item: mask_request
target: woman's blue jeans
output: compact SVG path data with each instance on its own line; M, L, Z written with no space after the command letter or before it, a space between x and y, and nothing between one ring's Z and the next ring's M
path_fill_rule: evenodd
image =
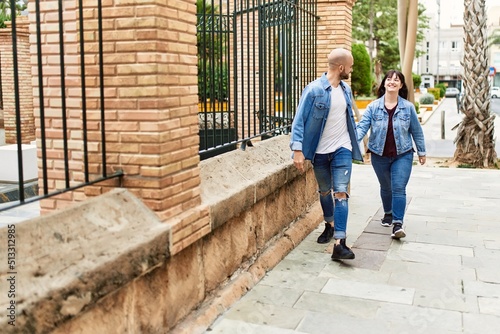
M371 153L371 163L379 181L380 187L380 194L382 201L384 212L388 213L392 212L393 216L393 223L403 223L406 206L406 188L411 174L413 161L413 150L394 157L387 157L379 156L375 154Z
M318 185L320 202L325 222L334 222L334 239L346 239L346 232L348 212L348 186L350 179L352 168L352 152L345 148L340 148L334 152L327 154L316 154L313 163L313 169ZM334 198L331 191L333 187L333 193L346 193L347 197L343 199Z

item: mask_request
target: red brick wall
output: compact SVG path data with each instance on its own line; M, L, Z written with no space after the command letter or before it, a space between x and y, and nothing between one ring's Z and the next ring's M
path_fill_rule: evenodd
M352 8L356 0L318 0L317 11L320 18L318 22L318 42L317 57L318 71L317 75L320 76L327 70L327 57L331 50L340 47L350 50L352 43Z
M121 169L124 173L122 185L135 194L164 221L173 225L173 254L210 232L208 211L202 207L200 197L197 78L196 19L196 6L194 1L163 1L127 1L104 1L102 11L104 62L107 170L109 174ZM57 31L57 1L44 1L42 30L45 108L49 162L49 191L63 188L65 175L63 156L59 58ZM77 184L83 181L82 128L80 67L77 14L74 1L64 1L65 45L68 135L69 139L70 184ZM100 132L99 66L96 1L87 1L85 5L85 62L89 135L89 143L91 179L96 178L102 170ZM119 185L117 179L104 182L42 201L42 210L50 211L104 192Z
M20 115L21 127L21 139L22 143L27 144L35 140L35 126L33 112L33 105L31 81L30 44L29 44L28 21L26 17L16 17L17 53L18 79L18 91ZM5 140L6 144L17 144L16 117L15 84L13 66L14 68L14 62L12 40L12 31L9 23L7 28L0 29L0 49L2 90L3 104L3 120L5 131Z

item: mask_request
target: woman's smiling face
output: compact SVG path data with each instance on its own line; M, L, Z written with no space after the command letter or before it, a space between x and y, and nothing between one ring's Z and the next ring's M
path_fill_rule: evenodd
M384 85L387 93L388 92L396 92L396 93L402 88L403 84L402 82L396 73L395 73L391 76L393 77L387 77L384 83Z

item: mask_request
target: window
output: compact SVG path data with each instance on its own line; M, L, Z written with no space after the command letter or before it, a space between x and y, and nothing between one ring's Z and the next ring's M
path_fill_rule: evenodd
M453 52L457 52L458 50L458 44L460 44L456 41L452 41L451 44L451 51Z

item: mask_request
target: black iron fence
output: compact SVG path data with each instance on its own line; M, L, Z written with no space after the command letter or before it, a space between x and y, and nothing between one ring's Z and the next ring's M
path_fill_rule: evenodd
M198 40L198 77L199 99L200 155L203 159L234 149L239 145L244 149L249 141L255 138L264 139L289 132L298 100L303 87L316 76L316 32L317 27L316 2L295 0L259 1L250 1L237 0L231 3L214 0L197 0L198 18L197 26Z
M63 186L59 189L49 188L46 128L46 118L45 107L47 102L45 96L43 65L42 59L45 55L42 51L41 33L40 0L36 0L35 4L37 65L39 111L39 133L40 145L39 152L41 164L38 195L27 198L27 193L23 167L22 130L20 98L20 84L18 62L18 41L16 19L16 15L11 15L14 96L16 117L15 121L17 153L18 179L17 200L8 205L4 205L0 209L2 211L27 203L36 201L66 192L71 191L112 178L120 177L123 172L107 173L106 150L104 94L102 20L102 4L98 0L98 27L97 31L98 39L99 96L100 120L99 118L100 138L99 143L101 150L101 174L97 175L89 172L89 144L88 137L89 131L87 127L87 92L85 76L85 40L80 37L80 61L81 103L82 145L83 149L82 168L84 178L83 182L75 185L71 178L69 165L70 161L68 143L69 145L67 118L67 101L65 81L65 47L63 13L63 2L59 1L58 13L59 59L59 79L61 83L60 92L60 119L62 123L61 129L63 150L64 178ZM80 35L84 35L84 25L83 4L81 0L78 3ZM10 8L15 8L16 0L10 0ZM1 168L13 168L5 165ZM5 95L3 101L5 107ZM97 143L94 139L91 143Z
M299 0L255 1L236 0L232 1L197 0L198 18L198 66L200 153L202 159L239 147L245 148L252 139L264 139L289 132L294 113L302 88L316 76L316 2ZM64 175L63 185L58 187L49 186L47 149L44 73L42 62L44 55L41 40L41 23L40 0L35 0L35 26L38 90L38 123L39 189L36 196L28 197L23 168L22 142L21 137L22 130L18 60L16 15L11 17L15 113L18 177L17 200L6 206L0 207L0 211L76 189L112 178L120 177L122 172L107 174L105 121L102 22L102 8L99 0L97 10L98 75L99 97L91 97L98 100L100 140L96 140L100 148L100 174L90 173L89 166L87 103L85 69L86 46L83 38L79 39L82 139L81 138L83 182L77 184L71 179L70 168L69 143L75 140L68 138L65 62L65 45L63 21L63 2L58 2L59 71L60 89L60 114L62 141L64 155L62 159ZM85 32L82 0L78 0L78 27L81 37ZM97 159L93 151L91 159L95 165ZM15 0L10 0L11 7L15 9ZM4 93L2 98L3 108L6 100Z

